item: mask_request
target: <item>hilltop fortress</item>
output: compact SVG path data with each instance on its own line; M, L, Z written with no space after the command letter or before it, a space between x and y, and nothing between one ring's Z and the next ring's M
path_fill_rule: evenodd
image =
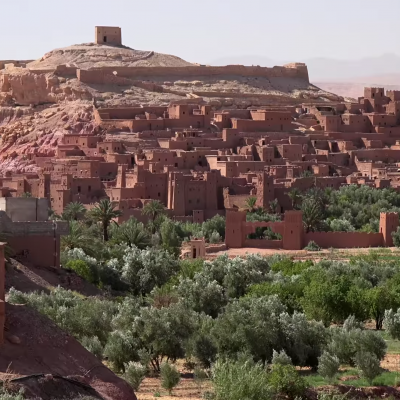
M366 87L364 96L356 100L346 100L318 89L309 82L307 66L297 63L271 68L235 66L214 67L191 64L177 57L129 49L123 46L120 28L97 27L95 43L55 50L34 62L8 64L0 72L0 99L4 104L0 111L2 143L0 158L3 174L0 180L0 197L20 197L27 193L39 198L47 198L56 213L61 213L68 203L78 200L89 208L102 198L110 198L123 213L118 222L127 221L131 216L143 221L142 208L151 199L159 200L166 208L169 216L178 220L200 222L219 214L228 216L227 225L235 226L227 237L227 246L246 246L245 233L256 228L246 225L239 211L251 195L257 197L257 205L266 208L276 199L278 212L289 217L275 228L285 231L286 222L298 224L288 192L295 188L304 191L312 187L337 189L350 184L399 189L400 183L400 92ZM323 247L391 245L390 231L397 228L398 216L382 216L382 232L378 235L353 233L345 239L337 233L315 234L312 239ZM264 242L258 245L301 249L307 238L298 225L295 238L279 243Z

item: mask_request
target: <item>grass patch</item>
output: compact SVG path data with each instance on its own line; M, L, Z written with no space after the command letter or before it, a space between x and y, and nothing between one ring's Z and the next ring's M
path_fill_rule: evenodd
M356 387L367 387L371 385L365 380L361 378L348 380L342 380L339 378L358 376L357 370L353 369L349 369L339 373L337 379L332 384L338 384L348 385ZM376 377L373 382L373 386L395 386L399 382L400 376L400 372L383 372L380 376ZM326 386L332 383L324 379L321 375L317 374L312 374L305 376L305 378L309 386L314 387Z
M386 331L380 331L380 333L385 341L387 345L387 354L400 354L400 341L398 340L392 339Z

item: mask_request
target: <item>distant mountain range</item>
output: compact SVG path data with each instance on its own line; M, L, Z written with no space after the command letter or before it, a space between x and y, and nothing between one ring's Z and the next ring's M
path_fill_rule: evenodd
M363 91L363 86L384 86L393 89L400 90L400 56L395 54L385 54L378 57L370 57L357 60L341 60L326 58L314 58L303 60L274 60L266 57L253 55L225 57L217 59L208 64L219 65L235 64L269 66L282 65L289 62L305 62L308 67L311 82L324 89L343 96L352 97L357 97L362 95Z

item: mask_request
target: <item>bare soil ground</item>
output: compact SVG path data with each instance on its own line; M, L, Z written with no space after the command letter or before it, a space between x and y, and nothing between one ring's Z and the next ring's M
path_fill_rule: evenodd
M320 251L293 250L275 249L245 248L230 249L208 255L207 258L211 259L226 254L230 257L243 257L249 254L259 254L263 256L269 256L277 254L287 255L299 259L319 259L324 258L343 259L362 254L367 254L371 252L377 252L394 256L400 254L398 248L395 247L391 248L364 248L332 249L324 249Z
M95 296L103 294L98 288L81 278L72 271L68 271L61 268L52 268L36 267L27 263L23 264L15 260L11 260L6 269L6 293L12 287L25 293L35 291L43 291L48 292L59 286L65 289L75 291L85 296Z

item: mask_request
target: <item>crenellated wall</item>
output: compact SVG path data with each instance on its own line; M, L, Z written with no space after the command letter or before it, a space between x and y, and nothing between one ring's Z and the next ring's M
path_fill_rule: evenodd
M311 232L305 233L304 231L301 211L286 211L284 221L280 222L246 222L246 211L239 211L229 210L226 214L226 231L225 242L227 247L236 248L248 247L255 248L281 248L289 250L301 250L312 240L322 248L362 248L388 246L393 246L391 234L396 231L399 224L399 217L397 213L381 213L380 218L380 228L379 233L351 232ZM276 233L280 233L284 238L280 241L276 241L247 239L247 235L254 233L257 227L269 227Z

